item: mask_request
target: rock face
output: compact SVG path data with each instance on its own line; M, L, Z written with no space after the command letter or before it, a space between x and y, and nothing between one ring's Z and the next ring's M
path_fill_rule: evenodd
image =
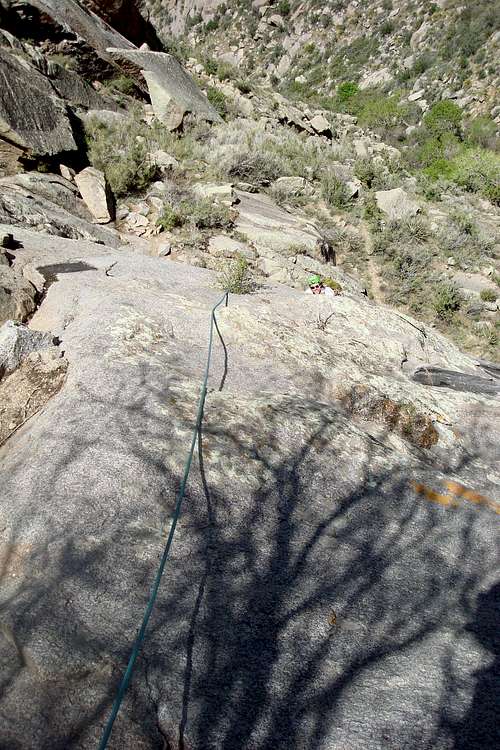
M148 86L153 108L156 115L169 129L174 130L181 127L185 113L192 113L202 119L212 122L220 122L221 118L196 85L194 81L175 58L167 53L124 49L108 49L115 59L125 58L141 69Z
M0 382L0 447L23 424L43 408L52 396L59 391L63 383L68 363L61 355L56 347L51 347L39 352L33 352L23 359L17 369L11 374Z
M0 263L0 324L7 320L11 319L22 321L26 319L35 309L35 300L37 292L34 286L26 280L18 270L9 267Z
M96 222L104 224L108 223L114 219L115 213L115 206L113 196L104 174L95 168L89 166L75 175L75 181L81 194L83 199L90 210Z
M68 28L83 39L88 44L95 49L99 56L111 63L116 63L107 51L107 47L117 47L134 49L134 45L93 12L83 8L74 0L29 0L31 4L42 12L47 14L55 21L63 27Z
M411 374L420 364L478 375L482 367L439 334L411 318L350 295L322 299L275 285L247 297L233 296L218 318L225 349L216 345L198 457L188 484L188 497L144 648L113 734L115 747L153 749L166 744L202 748L375 748L428 746L444 750L474 721L478 680L492 680L492 658L484 633L485 622L493 622L496 508L500 477L498 462L500 400L412 382ZM219 296L210 271L106 248L87 273L65 272L51 286L31 325L59 336L70 364L63 387L0 450L1 493L2 629L0 660L6 684L1 696L0 744L5 747L95 748L134 638L169 525L196 410L211 308ZM404 434L411 422L398 422L396 431L377 421L379 405L365 419L344 411L337 390L368 382L370 388L397 405L412 403L439 437L418 450ZM478 727L484 747L493 746L494 716L485 705ZM60 261L80 260L77 243L55 238ZM453 727L442 721L443 710L454 717Z
M32 353L48 347L52 345L52 335L45 333L31 330L25 326L14 323L14 321L8 321L0 327L0 377L7 375L14 371L24 359Z
M397 220L414 216L421 210L419 204L412 200L404 189L400 188L395 189L375 192L375 196L378 208L391 220Z
M13 178L6 178L0 181L0 221L8 225L30 227L46 233L74 239L92 240L114 246L119 246L122 242L118 234L110 228L91 224L91 215L87 212L87 219L77 214L86 210L83 201L77 211L70 205L70 210L65 209L61 196L65 195L76 203L73 191L76 187L62 178L54 178L52 200L46 197L49 186L45 185L43 192L38 192L37 181L29 187L21 184L17 176Z
M0 46L0 138L29 154L51 156L66 151L73 151L77 148L70 123L63 102L57 99L48 81L32 66L25 61L21 61Z

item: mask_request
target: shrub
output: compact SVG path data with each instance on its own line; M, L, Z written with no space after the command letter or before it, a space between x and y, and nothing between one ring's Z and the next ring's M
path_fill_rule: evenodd
M500 205L500 155L480 148L464 149L453 161L453 178L457 184L469 191L479 193L496 205Z
M496 133L498 128L494 120L487 116L480 116L473 119L467 123L465 136L467 141L473 145L494 150L498 149L498 140Z
M348 203L350 198L345 185L336 175L331 172L327 172L323 177L321 183L322 195L327 204L331 207L344 208Z
M282 168L282 164L278 158L268 153L261 153L254 150L241 149L229 154L221 166L222 170L230 177L234 177L251 182L256 185L265 185L283 175Z
M281 0L278 4L278 12L283 16L287 16L289 15L291 10L291 6L289 0Z
M135 83L132 79L124 75L120 75L116 77L108 80L103 83L108 88L130 96L134 94L136 88Z
M380 30L380 32L382 36L386 36L392 34L394 30L394 24L390 21L386 21L381 25Z
M214 203L208 198L182 204L182 209L185 215L188 216L192 224L199 229L210 229L214 228L229 229L233 223L232 212L228 207L220 204Z
M208 21L205 25L205 31L209 33L218 29L219 25L219 21L218 18L213 18Z
M433 307L436 314L441 320L449 321L460 308L462 302L460 293L456 287L448 283L442 283L436 290L433 302Z
M207 58L203 63L205 70L208 75L216 75L217 73L218 65L216 61L212 58Z
M498 295L497 291L491 288L486 288L482 290L481 289L480 296L481 300L488 302L495 302L498 296Z
M175 228L181 226L185 223L186 218L183 212L175 208L169 204L165 204L161 213L157 221L157 225L166 231L170 231Z
M339 105L343 105L347 103L354 96L358 93L359 89L358 85L354 82L350 81L346 81L338 85L336 95L337 101Z
M460 135L462 119L462 111L457 104L449 100L444 100L434 104L429 111L424 117L424 123L427 130L436 137L439 138L446 134Z
M255 290L255 283L252 278L248 262L242 255L237 258L227 263L220 269L217 280L220 288L225 291L235 294L248 294Z
M227 113L227 100L225 94L221 90L216 88L212 86L209 86L206 93L208 100L216 110L220 116L224 118Z
M85 126L88 157L92 165L104 173L113 192L117 197L145 189L157 175L157 166L151 163L148 155L152 144L147 140L150 132L145 124L141 122L137 113L132 112L127 120L112 126L106 126L95 120L90 120Z

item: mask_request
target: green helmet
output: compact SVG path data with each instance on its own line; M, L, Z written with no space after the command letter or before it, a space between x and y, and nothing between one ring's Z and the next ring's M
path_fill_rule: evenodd
M307 281L309 287L314 286L318 284L321 284L321 277L318 275L311 275Z

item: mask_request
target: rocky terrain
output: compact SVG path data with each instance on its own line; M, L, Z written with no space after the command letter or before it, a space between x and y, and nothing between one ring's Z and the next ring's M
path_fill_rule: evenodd
M168 533L195 419L206 358L211 308L229 289L229 306L220 308L207 399L181 522L142 653L108 746L112 748L395 750L493 748L498 742L494 685L498 675L498 587L495 547L500 509L500 444L498 122L494 49L499 37L485 4L470 19L467 3L317 3L0 0L0 581L0 748L96 748L129 655ZM333 298L303 292L310 273L318 273L335 292ZM468 52L462 80L457 60L471 34L481 42ZM436 40L447 39L454 27L458 42L447 53ZM438 56L419 72L430 49Z

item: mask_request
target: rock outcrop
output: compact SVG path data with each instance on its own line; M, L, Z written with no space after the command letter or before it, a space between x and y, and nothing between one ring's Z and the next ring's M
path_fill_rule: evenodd
M55 96L54 91L47 79L25 60L19 59L0 46L0 138L3 142L3 150L8 151L8 144L12 144L17 151L37 156L51 156L67 151L75 151L77 148L64 103ZM7 154L3 158L8 161Z
M417 747L428 736L436 748L449 747L454 731L442 723L443 700L456 712L457 722L467 722L464 707L472 700L478 672L490 670L490 656L470 630L478 614L468 602L472 592L489 590L494 562L495 500L500 484L498 461L499 399L416 383L410 376L420 364L477 375L482 366L426 325L352 294L326 300L275 285L247 297L232 296L218 318L224 346L215 350L197 466L193 467L186 504L143 653L112 737L117 746L153 748L165 742L193 747L384 747L389 732L393 746ZM124 668L165 539L193 423L203 369L210 308L218 297L211 271L104 247L85 273L68 268L51 286L30 325L60 337L69 365L64 384L34 416L13 432L0 450L3 581L0 660L9 685L2 695L2 745L30 747L35 736L54 746L95 748L118 680ZM343 407L344 389L367 383L401 414L393 430L380 406L358 416ZM457 636L464 646L451 652L463 702L442 691L447 659ZM90 260L89 252L70 240L54 238L60 263ZM484 737L492 736L492 718L482 717ZM37 382L26 387L28 416ZM416 447L423 426L431 431L424 434L426 448ZM416 429L414 444L406 430Z
M175 130L181 126L186 113L192 113L201 119L211 122L220 122L221 118L205 96L196 85L194 81L173 56L162 52L109 48L108 52L116 59L126 59L141 69L143 75L146 81L155 115L171 130Z

